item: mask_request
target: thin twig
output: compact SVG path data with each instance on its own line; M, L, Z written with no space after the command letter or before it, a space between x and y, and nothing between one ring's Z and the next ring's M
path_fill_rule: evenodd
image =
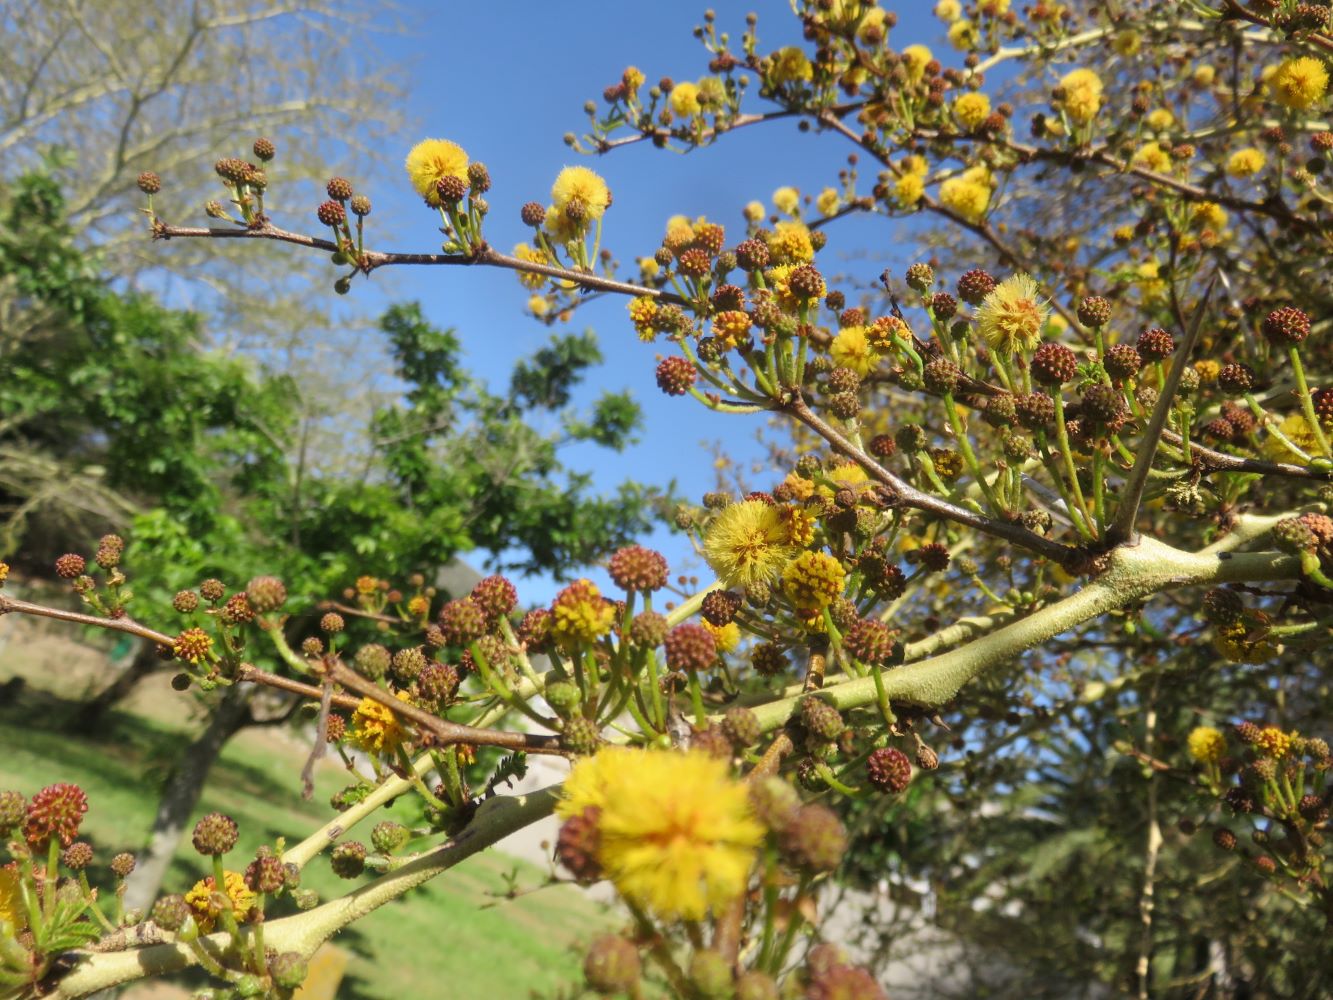
M1201 331L1203 318L1218 278L1215 271L1196 306L1191 327L1163 386L1148 425L1141 439L1136 459L1127 481L1123 495L1106 538L1110 544L1133 543L1137 538L1135 524L1144 491L1179 383Z

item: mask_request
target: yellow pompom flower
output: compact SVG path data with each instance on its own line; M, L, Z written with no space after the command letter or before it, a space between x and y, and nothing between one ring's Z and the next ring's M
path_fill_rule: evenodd
M726 100L726 93L725 86L720 78L711 76L701 78L698 82L698 97L701 108L706 110L720 107Z
M388 707L373 699L363 697L354 711L351 722L351 740L356 747L370 753L393 753L407 740L408 734ZM399 692L397 698L405 703L408 699L407 692Z
M437 182L446 176L452 176L467 183L468 155L462 147L450 141L438 139L426 139L415 145L406 156L405 167L412 185L431 206L439 206L440 201L436 187Z
M752 200L745 205L743 209L743 216L749 222L757 224L763 222L767 213L762 201Z
M587 228L586 218L580 222L573 220L563 211L555 205L549 205L547 209L543 226L547 234L557 243L567 244L581 237Z
M814 250L808 228L798 220L783 220L776 224L767 241L771 260L776 264L795 264L812 262L814 255Z
M712 318L712 334L729 349L736 348L747 340L751 326L751 316L742 310L728 310L719 313Z
M878 359L868 340L863 326L850 326L841 330L829 345L830 354L835 364L852 370L864 377L875 367Z
M1155 131L1163 131L1169 129L1175 122L1175 115L1167 108L1158 108L1149 113L1145 119L1146 126Z
M701 920L711 911L717 911L743 894L766 831L752 814L747 786L732 777L727 763L705 754L609 747L575 765L565 783L557 814L564 818L582 815L589 808L597 810L597 861L622 897L666 920Z
M822 298L825 291L825 285L821 276L814 284L815 288L813 294L806 296L791 290L790 278L797 265L784 264L771 268L767 273L767 280L776 301L783 309L792 312L798 310L804 303Z
M926 67L934 58L930 49L920 44L906 47L901 54L903 63L907 73L908 81L915 83L920 82L924 77Z
M969 92L958 97L953 106L954 113L960 122L968 129L976 129L983 124L991 113L991 105L987 95L980 92Z
M1302 414L1290 414L1279 423L1277 430L1289 441L1308 455L1316 453L1319 447L1318 442L1310 425ZM1261 449L1266 457L1272 460L1285 462L1304 461L1281 439L1270 434L1264 440Z
M645 279L652 279L660 275L661 267L654 257L648 256L637 258L637 264L639 268L641 276Z
M977 313L978 329L990 348L997 354L1008 356L1021 349L1032 351L1038 344L1050 310L1040 296L1036 281L1026 274L1020 273L1007 278L986 295Z
M773 192L772 201L778 211L788 215L794 215L799 207L800 196L796 188L789 186L785 186L777 189Z
M703 556L725 587L746 587L756 583L769 583L776 579L792 555L790 532L777 507L757 499L730 505L719 512L707 529L703 544Z
M809 499L814 493L815 485L812 481L801 476L793 470L784 479L782 484L790 493L795 500L802 502Z
M988 185L961 176L950 178L942 183L939 190L940 199L944 206L954 212L966 221L976 223L983 218L989 206L991 190Z
M796 46L789 46L780 50L772 56L771 80L776 84L791 82L810 81L813 76L813 66L803 50Z
M1142 36L1136 31L1132 29L1126 29L1117 33L1112 40L1112 49L1121 56L1131 56L1136 54L1140 51L1142 43Z
M657 305L653 297L641 296L630 301L628 308L631 320L641 340L649 343L654 337L656 332L653 323L658 311Z
M1157 142L1153 141L1145 144L1134 154L1132 162L1136 165L1157 173L1168 173L1171 168L1171 156Z
M790 561L782 571L782 589L794 606L803 609L824 608L842 594L845 583L845 571L837 559L827 553L814 551L804 551Z
M905 340L910 339L911 335L910 329L904 321L895 316L890 315L877 318L866 330L866 336L872 347L880 351L887 351L893 348L895 341L895 337Z
M1220 374L1221 362L1211 358L1206 358L1194 362L1193 367L1199 377L1201 384L1210 385L1216 382Z
M543 318L550 312L550 302L545 295L535 294L529 297L526 307L531 314L538 318Z
M1204 64L1195 67L1191 75L1192 81L1197 85L1203 87L1211 87L1215 79L1216 72L1214 67L1208 64Z
M1267 726L1261 730L1255 742L1256 749L1263 754L1277 760L1283 759L1290 751L1292 735L1274 726Z
M575 198L582 202L584 217L593 220L600 219L611 202L611 195L604 179L592 170L581 166L564 167L557 176L551 190L553 205L564 213Z
M1059 86L1063 94L1062 105L1070 120L1079 124L1084 124L1092 120L1100 110L1103 93L1103 85L1099 76L1092 69L1080 68L1070 72L1061 79Z
M836 213L840 207L841 199L839 192L835 188L825 187L816 199L816 207L823 216L830 216Z
M628 92L632 94L636 92L642 86L646 79L644 73L635 66L630 66L624 72L622 76L622 80Z
M532 247L526 243L520 243L514 247L512 255L521 260L545 265L552 262L544 250ZM548 279L545 275L523 271L517 272L520 283L531 290L542 287Z
M1276 100L1285 107L1297 110L1310 108L1323 100L1328 90L1329 76L1328 70L1322 61L1309 55L1285 60L1277 68L1269 80Z
M551 629L561 646L567 650L581 643L592 642L609 632L614 622L614 606L600 595L600 591L589 579L579 579L567 586L556 596L551 609Z
M670 94L670 104L673 112L683 117L687 117L699 114L702 109L699 99L699 88L693 83L686 81L675 84Z
M862 467L854 462L842 462L828 469L825 473L825 477L834 484L834 489L822 484L817 487L816 492L827 498L832 498L837 490L849 490L858 495L866 491L871 485L868 476Z
M1226 746L1223 734L1216 728L1209 726L1199 726L1192 730L1187 739L1187 752L1192 759L1200 763L1215 764L1221 759L1225 752Z
M1235 178L1242 179L1250 177L1260 172L1266 164L1266 156L1261 150L1251 147L1235 151L1228 160L1226 166L1226 173Z
M211 932L224 909L213 898L216 891L216 882L212 875L197 882L185 895L184 900L191 909L199 929L206 933ZM240 921L255 903L256 896L246 885L242 874L231 871L224 871L224 892L232 911Z
M882 7L870 7L859 21L856 32L858 41L864 45L871 46L876 45L884 39L887 33L885 25L887 12Z
M979 35L976 27L970 20L961 19L952 23L947 33L950 44L959 51L967 51L976 47L979 41Z
M962 10L959 0L940 0L934 8L934 13L937 18L947 23L952 23L960 18Z
M1225 228L1229 220L1229 215L1217 202L1203 201L1195 204L1192 213L1193 220L1200 225L1216 230L1221 230Z
M906 173L897 178L894 185L894 198L901 207L908 208L914 207L925 194L925 186L923 178L915 173Z
M731 653L740 645L741 635L738 625L733 621L721 626L715 626L705 620L701 624L714 638L717 651L721 653Z

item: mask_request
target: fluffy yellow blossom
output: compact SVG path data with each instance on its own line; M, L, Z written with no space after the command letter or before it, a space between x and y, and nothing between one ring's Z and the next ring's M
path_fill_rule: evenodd
M1084 124L1092 120L1100 110L1103 94L1103 85L1099 76L1092 69L1080 68L1070 72L1061 79L1059 86L1063 94L1062 105L1070 120L1079 124Z
M653 322L656 317L658 310L657 304L653 298L646 296L633 298L628 305L628 309L631 320L641 340L648 342L654 338L656 332Z
M798 220L784 220L777 223L767 241L771 261L776 264L795 264L812 262L814 255L814 250L808 228Z
M989 206L991 191L989 185L970 179L965 175L951 178L942 183L939 190L940 199L944 206L954 212L966 221L975 223L983 218Z
M184 900L191 909L199 929L206 933L212 930L224 909L214 898L216 882L213 876L209 876L196 883L185 895ZM225 895L233 913L242 918L255 903L256 896L246 885L242 874L226 870L223 875Z
M721 653L731 653L739 646L741 639L741 634L738 626L734 621L722 626L716 626L704 620L702 625L714 638L717 651Z
M1117 33L1112 40L1112 49L1121 56L1131 56L1136 54L1141 50L1142 38L1138 32L1132 29L1126 29Z
M699 114L702 109L699 99L699 88L693 83L686 81L675 84L670 94L670 104L673 111L683 117L687 117Z
M351 741L361 750L372 753L392 753L407 740L408 734L399 723L396 716L388 707L373 699L363 697L354 711L351 722ZM401 701L408 702L407 692L399 692L397 696Z
M785 566L782 572L782 590L795 607L803 609L824 608L842 594L845 582L845 571L836 558L824 552L806 551L800 553Z
M1291 444L1305 452L1306 456L1317 453L1319 446L1312 429L1303 416L1299 414L1290 414L1281 421L1277 429ZM1261 448L1265 456L1275 461L1291 462L1304 460L1276 435L1267 435Z
M1208 64L1204 64L1195 67L1191 77L1193 82L1200 87L1209 87L1213 84L1216 72L1214 67Z
M789 186L777 188L773 193L772 202L779 212L790 215L794 215L799 207L800 196L796 188Z
M1217 203L1209 201L1195 203L1192 212L1193 220L1200 225L1216 230L1223 230L1229 221L1228 213Z
M600 219L611 202L611 195L604 179L592 170L581 166L564 167L557 176L551 191L553 204L557 209L567 212L570 205L576 199L582 203L585 218L592 220Z
M816 199L816 207L823 216L830 216L836 213L840 207L841 199L839 192L834 187L825 187Z
M906 47L901 54L903 63L909 81L915 83L921 81L924 77L926 67L934 58L930 49L920 44Z
M793 471L786 476L782 484L790 493L795 500L804 502L814 494L815 486L812 481L801 476L797 472Z
M0 586L3 586L4 582L8 579L10 568L8 564L0 560Z
M911 337L910 329L904 321L895 316L890 315L877 318L866 330L866 335L872 347L881 351L887 351L893 348L896 337L905 340Z
M986 295L977 313L978 329L990 348L997 354L1008 356L1020 349L1031 350L1037 346L1050 309L1040 297L1037 283L1028 274L1018 273L1004 280Z
M1328 90L1329 76L1328 70L1322 61L1309 55L1285 60L1277 68L1269 80L1275 99L1285 107L1298 110L1310 108L1323 100Z
M1150 112L1145 119L1146 126L1155 131L1163 131L1169 129L1175 122L1175 115L1167 108L1158 108Z
M576 764L565 783L557 814L566 818L597 810L597 861L621 896L665 919L699 920L743 895L765 831L751 811L747 786L733 778L726 763L707 754L608 747Z
M948 23L952 23L960 18L962 10L959 0L941 0L934 6L934 13L937 18Z
M748 341L751 324L751 316L742 310L725 310L712 317L712 334L728 349L735 348Z
M723 585L745 587L755 583L768 583L776 579L792 555L790 532L777 507L758 500L750 500L728 506L719 512L707 529L703 542L704 557Z
M916 205L925 194L925 186L923 178L915 173L906 173L897 178L894 184L894 199L901 207L910 208Z
M1141 262L1136 269L1136 283L1145 302L1155 301L1165 295L1167 290L1166 282L1160 277L1161 264L1155 260Z
M1230 176L1240 179L1251 177L1261 171L1267 162L1264 152L1252 147L1235 151L1228 160L1226 166L1226 171Z
M766 216L766 210L762 202L755 200L749 202L744 206L743 211L744 218L749 222L757 224L763 222Z
M974 23L966 19L961 19L951 24L947 33L950 44L959 51L967 51L976 47L979 41L979 34Z
M556 596L551 609L551 629L561 646L569 649L583 642L591 642L608 633L614 622L614 606L602 597L597 587L588 579L579 579L567 586Z
M1215 728L1210 726L1199 726L1192 730L1187 739L1187 752L1192 759L1201 763L1214 764L1218 762L1225 753L1226 746L1223 734Z
M716 108L722 105L726 99L726 88L719 77L709 76L699 79L698 84L698 97L701 107L705 109Z
M861 18L857 27L857 38L863 45L872 46L876 45L883 41L887 34L885 23L886 17L886 11L881 7L870 7Z
M431 206L439 206L440 202L436 187L437 182L446 176L452 176L467 182L468 154L458 145L450 141L438 139L426 139L415 145L406 156L405 167L413 187Z
M645 256L637 258L637 264L639 268L641 276L645 279L652 279L658 276L661 270L661 266L653 256Z
M1132 162L1136 165L1157 173L1168 173L1171 168L1171 156L1157 142L1153 141L1145 144L1134 154Z
M535 294L530 296L527 302L527 308L530 313L537 318L541 318L547 315L550 310L550 301L546 296L539 294Z
M864 377L875 367L878 359L868 340L864 326L850 326L843 329L833 338L829 350L835 365L851 369Z
M1221 363L1215 359L1205 358L1194 362L1193 367L1202 384L1210 385L1216 382L1220 374Z
M778 304L785 310L792 311L799 309L803 303L823 297L825 288L822 276L816 282L817 287L813 295L803 296L791 290L789 278L797 266L785 264L771 268L767 273L768 283Z
M1002 16L1008 12L1010 8L1010 0L979 0L978 8L980 12L991 16L998 17Z
M543 226L546 232L555 242L564 244L569 243L581 237L587 229L586 219L582 222L571 219L564 211L551 204L547 209Z
M776 84L811 80L813 76L813 66L803 50L796 46L787 46L772 55L771 79Z
M1287 733L1275 726L1267 726L1261 730L1255 742L1255 747L1259 752L1276 760L1282 760L1290 751L1293 734Z
M551 260L544 250L532 247L526 243L520 243L513 248L512 256L524 261L541 264L550 264ZM522 271L517 272L520 283L531 290L542 287L548 279L545 275Z
M853 462L845 462L832 466L824 474L834 487L820 484L815 491L823 497L832 498L836 491L849 490L858 495L867 491L871 485L869 478L861 466Z
M622 76L622 80L628 92L634 93L642 86L646 79L644 73L635 66L630 66L624 72Z
M1268 633L1251 634L1247 625L1242 621L1233 624L1218 627L1212 642L1213 647L1224 657L1233 662L1249 664L1259 664L1271 659L1280 652L1280 646L1274 643Z
M958 97L954 104L953 109L957 118L966 128L975 130L990 116L991 106L987 95L980 92L969 92Z

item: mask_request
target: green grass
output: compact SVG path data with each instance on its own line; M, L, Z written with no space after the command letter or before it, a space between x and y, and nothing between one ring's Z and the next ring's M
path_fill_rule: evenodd
M568 886L547 887L512 899L503 898L513 876L520 890L541 884L544 873L519 860L490 852L476 857L360 921L334 939L352 955L338 998L370 1000L429 995L508 998L550 993L580 980L580 945L612 921L601 909ZM28 794L54 781L75 781L87 791L92 806L82 830L104 863L116 851L140 848L152 821L159 790L173 760L189 742L188 697L182 694L171 721L116 713L105 733L94 737L77 736L60 728L74 706L30 685L16 704L0 706L0 788L16 788ZM301 749L251 731L231 741L207 782L195 816L216 810L233 816L241 828L241 841L228 860L239 869L258 846L284 836L293 844L332 817L328 796L347 782L338 767L319 767L314 796L307 802L300 797ZM182 891L207 872L207 863L193 852L186 833L163 891ZM308 865L301 883L328 898L343 894L356 884L337 879L322 856ZM403 801L372 818L401 818L411 804ZM370 821L352 835L368 839Z

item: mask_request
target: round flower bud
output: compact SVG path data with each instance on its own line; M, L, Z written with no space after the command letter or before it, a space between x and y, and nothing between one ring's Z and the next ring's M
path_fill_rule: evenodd
M402 684L408 684L417 679L426 667L428 662L425 655L420 647L410 647L399 651L393 655L391 667L394 678Z
M1108 300L1100 296L1085 296L1077 305L1076 313L1080 322L1089 327L1102 327L1109 321L1111 314L1111 305Z
M371 833L371 842L376 851L385 854L391 854L405 845L411 837L411 832L405 825L391 821L383 821L376 824Z
M700 607L701 616L710 624L718 627L722 627L730 623L741 606L742 600L739 594L727 591L715 590L705 596Z
M319 622L319 626L322 631L333 634L341 632L345 627L345 622L341 615L334 612L328 612L322 616Z
M947 321L955 316L957 312L957 301L953 296L943 292L938 292L930 297L929 306L936 319L943 321Z
M695 951L691 957L688 973L690 983L699 1000L730 1000L734 996L732 968L730 964L720 952L710 949L701 949Z
M317 210L317 218L324 226L337 227L346 221L346 213L341 203L330 200L322 203Z
M1159 328L1152 328L1141 333L1136 344L1139 353L1145 362L1161 361L1170 356L1175 350L1174 338L1166 330Z
M246 886L253 892L264 894L276 893L284 887L286 876L285 867L281 859L270 854L255 858L247 867L243 875Z
M1229 394L1239 395L1249 391L1255 386L1255 373L1249 366L1242 363L1230 363L1222 367L1218 374L1218 385L1221 390Z
M370 680L378 680L384 677L391 664L391 655L388 649L382 645L372 643L359 648L353 658L353 665L357 671Z
M800 704L800 714L802 723L808 731L824 740L836 740L846 726L841 715L833 705L817 697L811 696L803 699Z
M592 943L585 957L583 968L588 986L595 991L607 994L635 991L641 975L641 963L637 949L631 942L618 935L607 934L599 937Z
M66 553L55 560L55 569L58 576L64 579L75 579L84 573L86 566L85 558L80 555L72 553Z
M668 626L666 618L662 615L653 611L645 611L635 616L631 624L630 633L630 639L634 644L647 648L654 648L662 644L666 637Z
M174 932L180 929L192 912L190 907L181 894L169 894L158 899L153 906L150 918L152 922L165 931Z
M866 762L868 780L872 786L881 791L895 794L899 794L907 788L912 776L911 763L906 754L896 748L889 747L873 750Z
M338 201L345 201L353 196L353 187L351 182L344 178L335 176L326 182L326 191L329 198Z
M749 272L760 270L768 265L770 261L770 253L767 244L762 240L750 238L743 241L737 245L734 252L738 266L743 270Z
M219 615L220 620L226 624L233 625L245 624L253 620L255 613L243 592L231 595L223 606Z
M80 824L88 809L87 796L79 786L67 783L58 783L42 788L26 805L23 818L23 837L30 847L43 850L53 838L63 847L69 846L78 834ZM10 796L6 809L12 810L16 801Z
M1124 402L1122 393L1113 387L1102 384L1097 384L1086 388L1082 398L1082 414L1093 424L1104 426L1115 422L1124 412Z
M161 188L161 181L159 176L155 173L151 171L146 171L139 174L137 180L137 184L140 190L145 193L151 195L160 192Z
M1069 382L1075 377L1077 368L1077 359L1073 351L1063 344L1047 342L1038 346L1031 359L1031 367L1033 378L1041 384L1056 386Z
M789 668L790 663L784 650L778 645L774 643L763 643L754 647L751 656L751 661L757 673L766 677L775 676L784 672Z
M255 140L252 147L254 155L261 161L266 162L272 160L276 152L276 147L272 140L266 137L260 137Z
M225 586L221 581L214 578L210 578L203 581L199 587L199 592L204 599L212 603L216 603L224 598L226 593Z
M958 283L958 290L959 296L964 302L975 306L980 304L990 292L994 290L997 284L996 279L983 269L974 269L968 271L961 276Z
M579 754L592 754L601 746L600 731L596 724L583 716L574 716L564 721L562 728L562 744Z
M927 263L914 263L907 268L905 278L908 285L915 290L923 293L933 285L935 280L935 274L933 268Z
M655 591L667 586L669 572L667 562L659 552L637 545L620 548L611 556L608 566L609 575L617 586L629 593Z
M763 734L759 717L750 709L735 705L725 713L721 725L722 732L736 749L743 749L757 743Z
M122 852L115 855L110 862L110 867L113 873L117 878L122 879L127 878L134 870L136 866L136 860L134 856L127 852Z
M785 858L796 867L817 873L834 871L847 851L848 837L842 822L832 810L822 805L812 804L801 807L786 823L779 833L779 846Z
M468 189L467 183L462 179L450 174L439 178L436 182L436 193L439 201L446 205L456 205L466 196Z
M689 391L696 381L697 375L694 365L686 358L675 356L664 358L658 365L656 371L656 380L659 387L666 395L679 396Z
M1103 361L1104 367L1111 378L1117 381L1124 381L1137 375L1143 366L1143 360L1138 351L1133 345L1125 344L1118 344L1109 348Z
M482 162L471 162L467 169L468 181L472 191L479 194L483 194L491 188L491 180L488 169Z
M456 696L460 683L459 671L454 665L432 662L426 663L416 678L417 691L424 702L437 712L450 704Z
M215 812L206 815L197 822L192 838L193 845L200 855L218 857L227 853L235 847L239 834L238 826L232 818L222 813Z
M857 619L846 632L844 638L845 648L858 660L866 665L883 664L891 658L894 652L894 641L891 631L882 623L873 619Z
M712 634L702 626L694 623L685 623L674 627L664 639L667 664L672 670L691 671L702 671L712 666L716 658L716 642Z
M1054 400L1048 395L1039 391L1035 391L1015 398L1016 415L1021 424L1031 430L1039 430L1048 427L1054 422L1055 408Z
M601 810L590 806L581 813L566 820L558 834L555 851L556 858L579 882L587 884L598 880L604 875L597 859L600 846L600 833L598 825Z
M91 845L85 841L74 841L61 852L61 862L69 869L76 872L84 870L93 860L93 851Z
M198 607L199 601L198 595L194 591L184 590L179 592L173 597L172 604L173 608L179 613L186 614L192 612Z
M788 277L788 286L792 294L799 298L808 300L820 298L824 293L825 289L824 280L817 270L809 265L800 265L793 270Z
M284 583L276 576L259 576L250 580L246 587L245 596L254 611L261 614L278 610L286 602L287 594Z
M950 360L941 357L934 359L925 365L923 376L923 383L926 390L935 395L944 395L951 394L956 388L962 376L961 370Z
M470 598L460 598L445 603L438 616L439 624L447 643L454 646L466 646L486 633L487 629L486 616L480 607Z
M557 714L566 718L570 717L581 704L582 696L577 684L563 680L556 680L547 684L544 693L546 701Z
M364 869L367 852L364 844L357 841L347 841L336 845L332 850L330 858L332 870L339 877L345 879L352 879L361 875Z

